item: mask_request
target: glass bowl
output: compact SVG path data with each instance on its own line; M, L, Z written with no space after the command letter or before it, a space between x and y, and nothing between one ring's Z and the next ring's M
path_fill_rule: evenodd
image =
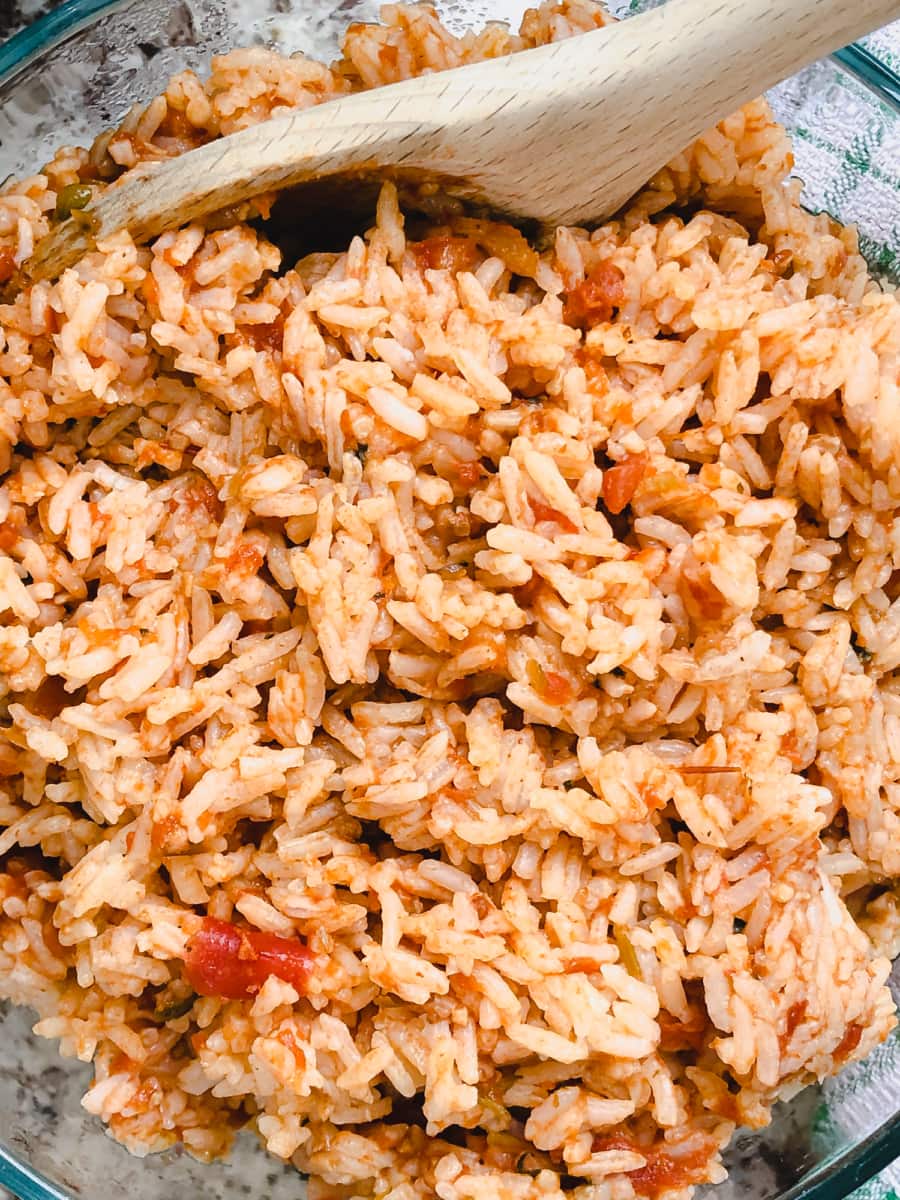
M72 0L0 47L0 177L36 171L62 143L86 143L121 117L132 104L162 91L169 76L187 66L203 72L215 52L255 42L329 59L346 24L378 16L373 0L81 0ZM23 1200L65 1200L126 1195L135 1200L180 1196L192 1200L252 1196L256 1200L286 1200L303 1193L297 1172L264 1153L251 1136L243 1134L229 1160L203 1166L177 1150L138 1160L104 1135L100 1124L79 1106L91 1068L59 1057L56 1045L31 1035L32 1015L20 1009L0 1013L0 1182ZM804 180L806 206L859 226L862 247L874 272L889 282L900 283L900 80L879 57L878 38L807 69L770 95L777 114L794 136L797 175ZM900 1034L862 1063L776 1107L771 1126L762 1132L738 1134L727 1153L730 1179L714 1191L717 1200L838 1200L867 1182L900 1155ZM518 23L528 0L438 0L437 7L454 32L493 18ZM609 7L625 17L660 0L620 0ZM900 1191L900 1170L894 1168L872 1198ZM894 991L900 1000L900 967L894 967Z

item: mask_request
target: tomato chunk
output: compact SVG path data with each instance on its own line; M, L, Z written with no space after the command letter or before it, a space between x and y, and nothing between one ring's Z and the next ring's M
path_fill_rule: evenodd
M614 514L621 513L630 502L645 473L650 458L645 450L638 454L631 454L615 466L603 472L602 493L604 503L608 511Z
M15 273L16 267L15 259L11 250L6 247L0 250L0 284L8 282Z
M456 467L456 474L462 486L469 487L474 487L486 472L480 462L470 462L460 461Z
M587 330L599 323L609 321L615 309L620 306L624 298L624 273L610 262L601 262L591 269L586 278L569 292L564 303L563 318L571 326Z
M207 916L199 931L187 943L185 958L185 974L193 990L200 995L221 997L227 999L247 999L256 994L271 974L295 986L298 993L303 994L313 963L313 955L300 939L282 937L268 933L240 928L229 922Z
M577 527L566 515L537 499L529 496L528 503L531 508L536 522L550 521L557 524L566 531L573 533L577 532Z
M430 269L447 270L455 275L462 271L473 271L478 264L480 257L477 246L471 238L449 235L437 235L416 243L411 243L410 248L420 270Z
M807 1010L807 1005L806 1001L801 1001L792 1005L789 1009L786 1018L785 1035L790 1038L798 1026L805 1018Z
M556 704L566 703L572 697L572 689L568 680L560 674L550 671L545 671L546 686L544 690L545 698L550 702Z
M583 359L582 365L585 373L587 390L593 395L599 398L605 395L609 390L608 376L602 364L589 357Z
M842 1063L855 1052L862 1038L863 1026L856 1022L852 1022L847 1028L845 1035L834 1051L833 1056L836 1062Z
M193 476L182 490L168 502L169 511L174 512L181 504L191 516L202 511L207 516L218 522L223 518L224 506L218 497L217 491L209 480L201 476Z
M709 1162L716 1148L715 1142L711 1138L691 1139L693 1143L689 1149L680 1150L675 1144L670 1147L677 1152L672 1154L664 1143L647 1146L634 1142L625 1135L612 1135L596 1137L593 1144L594 1152L617 1150L635 1152L645 1157L647 1163L643 1167L627 1173L634 1189L639 1196L654 1197L664 1191L699 1184L708 1178Z
M242 335L255 349L263 351L267 350L273 351L282 349L285 319L282 313L273 322L264 324L255 324L244 326L241 331Z
M226 559L226 569L231 574L255 575L261 567L265 557L264 553L256 543L243 539Z
M529 659L526 664L526 675L530 685L538 695L549 702L557 705L567 703L572 697L573 691L570 682L561 674L551 671L546 671L536 659Z

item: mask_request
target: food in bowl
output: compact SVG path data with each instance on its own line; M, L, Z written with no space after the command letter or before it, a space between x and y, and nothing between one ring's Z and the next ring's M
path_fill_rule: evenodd
M39 1012L38 1031L96 1067L84 1104L138 1154L180 1141L198 1157L224 1154L241 1125L310 1176L311 1198L666 1197L724 1177L718 1154L738 1125L764 1125L775 1099L866 1054L895 1024L886 978L898 941L898 534L900 304L868 277L852 231L802 209L785 133L759 101L720 124L656 177L619 218L593 231L558 229L542 249L510 225L445 207L439 215L404 214L388 182L367 236L287 262L263 223L271 198L137 246L118 234L53 283L35 283L1 308L4 451L0 489L0 666L4 679L0 991ZM0 194L0 261L8 278L54 222L78 213L123 170L233 131L282 109L565 36L604 23L600 9L581 3L543 6L514 37L497 25L457 40L423 7L389 7L383 26L352 26L335 68L252 48L218 58L206 83L187 73L89 150L62 150L43 173Z

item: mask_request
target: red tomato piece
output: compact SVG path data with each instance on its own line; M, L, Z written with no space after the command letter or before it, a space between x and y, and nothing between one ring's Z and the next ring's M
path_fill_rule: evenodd
M183 505L191 515L203 510L206 515L218 522L223 518L224 506L218 498L217 491L209 480L201 476L192 477L186 487L175 497L168 502L169 511L175 511L179 505Z
M264 324L246 325L241 331L244 337L255 349L263 351L268 350L273 351L282 349L285 318L280 313L274 322Z
M834 1060L839 1063L843 1062L853 1054L860 1043L864 1027L857 1022L852 1022L847 1028L845 1035L833 1053Z
M456 474L461 484L466 487L473 487L481 479L485 472L480 462L474 462L460 461L456 467Z
M8 282L14 274L16 269L15 259L11 250L7 248L3 248L0 252L0 284Z
M588 391L598 398L604 396L609 390L608 376L602 364L589 357L582 362Z
M255 575L259 570L264 560L265 556L261 548L254 542L242 540L226 560L226 570L231 574Z
M257 993L271 974L295 986L298 993L303 994L313 963L313 955L300 939L282 937L264 932L240 928L229 922L207 916L199 931L187 943L185 958L185 974L192 988L197 994L228 999L248 999Z
M602 484L602 494L604 503L608 511L614 514L621 513L630 502L645 473L649 460L648 452L644 451L639 454L630 454L620 463L604 472Z
M624 1135L612 1135L596 1137L593 1144L594 1152L617 1150L635 1152L645 1157L646 1166L627 1173L634 1189L639 1196L654 1197L665 1191L702 1183L708 1178L709 1162L715 1150L715 1144L712 1139L704 1139L690 1149L680 1153L674 1145L675 1154L669 1153L663 1143L647 1146L634 1142Z
M420 269L445 269L455 275L462 271L473 271L479 262L479 254L477 246L470 238L450 235L438 235L410 245L414 257Z
M571 699L572 691L570 683L563 675L550 671L544 671L545 681L544 696L550 703L561 704Z
M569 292L564 303L563 318L571 326L587 330L599 323L609 321L615 309L620 306L624 298L624 273L610 262L599 262L588 274L586 278Z
M536 522L548 521L556 523L563 529L572 533L577 532L577 527L566 515L537 499L529 496L528 501L531 508Z

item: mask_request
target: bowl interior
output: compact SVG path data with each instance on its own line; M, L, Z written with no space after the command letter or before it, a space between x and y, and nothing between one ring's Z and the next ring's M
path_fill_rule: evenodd
M374 20L378 6L370 0L167 0L76 1L18 41L0 49L0 177L36 171L61 143L85 143L121 118L131 105L160 92L171 75L187 66L203 72L215 52L253 41L329 59L348 22ZM134 1200L157 1200L161 1195L282 1200L302 1194L297 1174L265 1154L244 1134L230 1160L203 1166L176 1150L138 1161L102 1134L100 1124L78 1104L91 1068L59 1058L56 1045L31 1035L29 1012L6 1009L0 1043L0 1179L25 1200L128 1194ZM843 1197L900 1153L900 1039L896 1036L865 1063L778 1106L769 1130L738 1135L727 1154L730 1180L715 1191L718 1200ZM900 283L900 114L835 62L818 63L774 90L771 98L778 116L794 134L797 175L804 180L807 206L859 225L863 249L875 273ZM518 22L527 5L523 0L443 0L436 5L454 33L491 19ZM611 9L623 16L651 4L637 0L619 0ZM894 968L895 994L900 995L900 971Z

